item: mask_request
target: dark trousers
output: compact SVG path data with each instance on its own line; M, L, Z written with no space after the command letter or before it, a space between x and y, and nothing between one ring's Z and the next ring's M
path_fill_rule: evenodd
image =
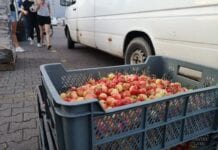
M29 18L29 28L30 26L29 31L30 34L29 35L33 40L34 38L34 30L35 28L37 38L37 42L40 43L40 31L38 26L37 19L36 17L31 17L33 18Z
M25 29L24 28L25 32L26 40L28 38L30 34L29 29L30 29L29 24L29 20L27 16L24 16L23 18Z

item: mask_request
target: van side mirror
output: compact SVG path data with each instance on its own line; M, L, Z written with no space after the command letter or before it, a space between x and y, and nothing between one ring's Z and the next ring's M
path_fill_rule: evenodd
M69 6L76 3L76 0L60 0L60 5L63 6Z

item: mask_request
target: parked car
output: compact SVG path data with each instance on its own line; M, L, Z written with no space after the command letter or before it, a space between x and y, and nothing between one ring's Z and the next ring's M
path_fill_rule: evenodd
M130 64L143 63L149 55L161 55L196 63L218 68L217 58L218 58L218 4L218 0L209 1L201 0L178 1L170 0L156 0L152 1L148 0L121 0L123 1L113 0L61 0L61 5L66 6L65 19L65 31L67 38L68 48L74 48L74 43L78 42L101 50L116 56L124 58L126 64Z

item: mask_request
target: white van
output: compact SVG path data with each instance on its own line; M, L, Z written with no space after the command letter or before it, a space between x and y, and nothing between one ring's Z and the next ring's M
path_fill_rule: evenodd
M143 63L148 55L161 55L171 57L188 61L213 67L218 68L218 0L136 0L61 0L61 5L66 6L65 19L66 26L65 31L68 40L68 48L73 48L75 42L81 43L88 46L93 47L124 59L127 64Z

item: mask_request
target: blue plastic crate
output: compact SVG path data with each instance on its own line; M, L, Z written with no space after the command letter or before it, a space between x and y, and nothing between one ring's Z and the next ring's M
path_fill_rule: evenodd
M214 133L218 131L218 79L218 70L169 58L158 56L153 56L148 58L144 64L106 67L65 71L61 64L52 64L42 65L40 68L42 76L42 84L47 94L45 98L48 106L47 112L53 124L57 136L58 148L61 150L65 149L68 150L101 150L122 149L126 150L159 149L166 149L207 134ZM76 102L66 102L61 99L59 94L72 86L79 86L85 83L88 79L93 78L97 79L112 72L134 73L139 74L145 73L148 75L179 82L184 86L193 89L187 92L143 102L123 106L104 111L96 99L91 99L86 101Z

